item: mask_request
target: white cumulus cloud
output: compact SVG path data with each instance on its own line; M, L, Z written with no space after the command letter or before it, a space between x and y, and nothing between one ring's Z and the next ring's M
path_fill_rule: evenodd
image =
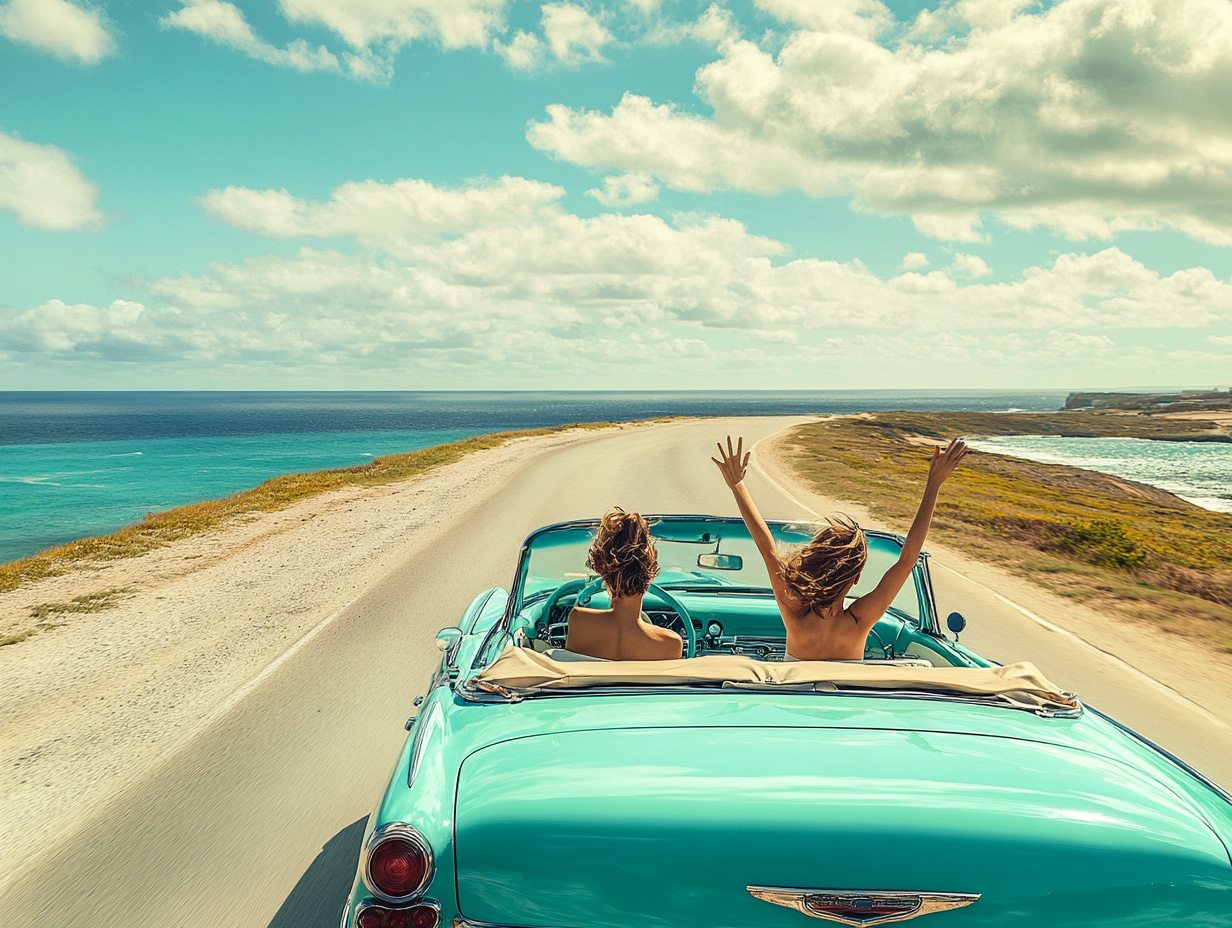
M659 190L652 178L644 174L609 176L604 178L602 187L586 191L586 195L590 196L603 205L609 207L621 207L652 202L657 199Z
M21 224L39 229L59 231L94 227L104 224L104 216L96 207L98 191L80 172L67 152L52 145L39 145L0 132L0 209L11 210Z
M951 267L955 274L970 278L986 276L993 274L991 269L983 259L974 255L963 253L955 253Z
M181 0L181 8L166 14L158 21L163 28L176 28L191 32L218 44L236 49L256 60L305 72L319 70L340 71L338 58L322 46L313 48L301 39L281 48L260 40L238 7L224 0ZM365 72L357 75L365 78L374 76Z
M458 188L443 188L418 179L404 179L388 184L371 181L345 183L334 190L326 203L296 198L284 190L256 190L236 186L208 192L200 201L208 213L222 221L258 235L273 237L303 236L314 237L353 236L365 245L400 253L412 245L442 235L456 234L480 226L499 228L528 221L543 211L550 210L565 191L553 185L517 177L503 177L494 181L475 182Z
M909 252L904 257L899 265L899 269L908 271L917 270L927 266L930 262L925 254L920 252Z
M1048 6L1005 0L962 0L922 14L913 32L889 45L877 40L885 24L884 7L874 2L807 3L802 0L762 0L761 5L793 28L779 47L765 48L750 40L724 42L718 59L697 71L695 87L713 114L701 115L629 93L608 113L555 106L527 131L531 143L559 158L592 168L651 174L674 188L693 191L736 189L764 193L798 190L814 196L851 196L857 209L912 216L920 232L956 241L982 241L981 218L989 214L1020 228L1044 226L1072 239L1110 238L1125 230L1170 227L1207 242L1232 246L1232 109L1222 103L1232 82L1232 4L1224 0L1061 0Z
M280 9L291 22L323 26L336 34L354 49L394 51L414 41L429 39L437 41L445 48L485 47L493 34L503 28L503 12L507 0L279 0Z
M1116 344L1109 336L1097 334L1087 334L1050 330L1044 341L1044 346L1048 351L1065 358L1084 358L1094 353L1103 353L1115 349Z
M812 30L840 32L871 39L894 25L894 16L880 0L783 0L755 0L755 5L785 23Z
M9 0L0 5L0 34L15 42L26 44L50 53L64 60L75 60L82 64L93 64L115 51L116 44L100 9L92 5L72 3L67 0Z
M507 44L496 41L493 47L510 66L523 70L530 70L551 61L566 65L575 65L587 61L601 61L601 49L615 38L598 19L582 6L570 3L548 3L541 6L542 37L519 30Z
M504 27L503 12L508 0L279 0L279 10L291 24L323 28L333 33L345 47L336 54L323 45L311 45L303 39L298 39L279 47L260 38L237 5L225 0L180 0L181 8L163 16L160 25L190 31L263 62L302 71L335 71L363 81L386 82L392 77L395 55L413 41L431 41L446 49L487 48Z

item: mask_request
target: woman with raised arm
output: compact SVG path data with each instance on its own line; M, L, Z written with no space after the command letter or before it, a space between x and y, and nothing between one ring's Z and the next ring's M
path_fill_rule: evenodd
M610 607L606 609L576 607L569 613L566 650L584 655L612 660L648 660L679 659L683 652L683 639L673 631L653 625L642 611L643 598L659 569L655 550L647 522L640 514L614 509L603 516L596 538L589 551L587 565L601 577L610 596Z
M729 435L726 449L719 443L719 458L712 458L733 493L741 515L766 564L777 603L786 628L786 660L863 660L867 635L907 581L922 551L940 488L968 453L963 440L954 438L946 449L934 448L921 504L896 563L887 571L874 589L845 607L845 598L859 579L867 557L867 540L859 525L847 518L832 519L807 545L788 557L780 556L771 533L743 482L752 452L744 453L741 438L734 449Z

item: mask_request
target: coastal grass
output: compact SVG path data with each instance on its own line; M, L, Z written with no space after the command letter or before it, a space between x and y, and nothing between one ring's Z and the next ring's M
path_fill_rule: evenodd
M67 613L89 613L103 611L117 606L119 600L128 590L124 588L113 588L74 597L67 602L53 602L40 604L32 608L30 617L42 622L51 620L54 616Z
M1190 636L1232 654L1232 514L1207 511L1157 488L1090 471L973 451L942 492L931 533L948 544L1010 569L1067 598L1144 621L1166 631ZM933 444L957 435L972 436L1061 434L1093 437L1105 435L1174 439L1185 434L1222 435L1212 422L1163 422L1113 414L1062 413L1058 414L888 413L830 419L795 429L790 463L820 493L860 502L888 524L907 528L915 514Z
M142 520L111 534L83 539L0 566L0 593L14 590L26 582L58 575L75 566L139 556L176 540L209 531L232 521L255 513L279 510L308 497L349 487L375 486L404 480L455 462L472 453L501 446L512 440L549 435L575 429L600 429L617 427L619 423L599 422L487 434L409 452L384 456L359 466L279 476L248 490L220 499L149 514Z
M67 602L52 602L36 605L30 610L29 618L35 620L34 624L0 636L0 647L19 643L43 631L60 627L67 623L56 620L66 614L94 613L114 608L118 605L121 598L130 591L125 588L113 588L74 597Z

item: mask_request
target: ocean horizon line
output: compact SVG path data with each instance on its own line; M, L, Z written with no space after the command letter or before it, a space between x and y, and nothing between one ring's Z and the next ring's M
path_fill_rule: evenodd
M27 396L76 394L91 395L166 394L170 395L207 394L229 395L240 394L299 394L318 395L341 394L519 395L540 394L567 395L628 395L712 394L731 395L749 394L770 395L900 393L926 395L953 395L1071 393L1154 393L1202 391L1212 389L1209 385L1171 385L990 387L826 387L741 388L721 389L700 387L591 389L566 387L501 389L497 388L326 388L322 389L268 388L145 388L100 390L96 389L43 389L39 390L0 388L0 396L11 395Z

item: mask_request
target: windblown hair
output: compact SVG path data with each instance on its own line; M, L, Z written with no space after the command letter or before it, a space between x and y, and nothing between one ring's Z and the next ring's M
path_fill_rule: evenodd
M648 522L638 513L627 513L618 508L608 512L603 518L596 538L589 551L587 565L601 576L612 596L632 596L645 594L650 583L659 573L657 555L650 536Z
M858 580L867 559L868 546L865 533L855 522L845 517L828 520L829 524L808 543L786 559L783 564L783 577L795 596L814 611L821 611L830 607L846 593Z

